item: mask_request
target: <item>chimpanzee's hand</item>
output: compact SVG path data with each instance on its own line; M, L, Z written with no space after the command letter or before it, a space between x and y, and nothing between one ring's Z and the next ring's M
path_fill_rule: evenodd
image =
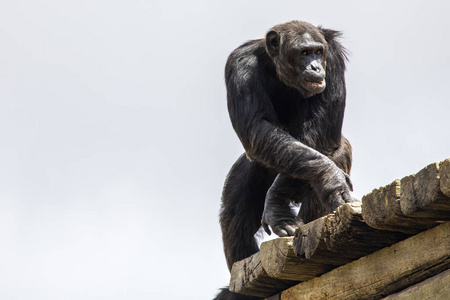
M353 201L350 195L350 191L353 191L353 186L351 181L349 175L344 172L336 166L332 166L329 170L325 175L320 185L314 184L314 188L319 196L326 213L331 213L337 209L341 204L348 203Z

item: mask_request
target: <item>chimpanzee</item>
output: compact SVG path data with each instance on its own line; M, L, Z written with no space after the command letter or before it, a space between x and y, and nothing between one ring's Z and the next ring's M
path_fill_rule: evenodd
M232 52L227 61L225 71L229 115L234 129L243 145L245 152L232 167L227 177L223 191L220 218L225 254L229 270L233 263L257 252L258 246L254 236L262 225L265 231L270 234L269 226L277 236L292 236L297 227L334 211L338 206L351 201L350 192L352 186L349 176L352 160L351 145L341 132L344 114L346 93L344 75L346 58L346 51L338 41L339 32L314 26L306 22L292 21L272 27L263 39L249 41ZM223 289L216 299L258 299L253 297L235 294ZM290 203L302 203L298 216L292 211Z

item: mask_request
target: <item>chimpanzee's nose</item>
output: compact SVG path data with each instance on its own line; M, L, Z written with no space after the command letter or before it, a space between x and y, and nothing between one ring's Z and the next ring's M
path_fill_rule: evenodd
M320 66L316 63L312 63L311 66L312 70L316 72L320 71Z

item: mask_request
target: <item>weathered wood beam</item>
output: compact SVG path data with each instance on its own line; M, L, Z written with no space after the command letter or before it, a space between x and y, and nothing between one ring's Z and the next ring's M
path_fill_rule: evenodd
M279 239L261 244L261 258L263 267L269 276L276 278L289 280L304 281L308 280L349 262L406 238L408 235L377 230L366 225L361 216L361 205L358 201L351 204L346 204L338 208L336 212L316 220L300 227L294 239Z
M281 300L328 299L345 299L349 300L378 299L417 283L448 269L450 265L450 221L411 237L405 240L335 269L319 277L301 283L288 289L281 293Z
M263 268L261 261L260 252L258 252L243 260L234 263L231 272L231 277L229 286L229 290L237 293L262 297L267 297L296 284L298 281L293 282L279 279L275 279L267 275L266 271Z
M300 281L305 281L325 273L335 268L403 239L408 236L404 234L377 230L366 225L361 216L361 205L358 201L354 203L342 205L334 214L328 215L300 227L295 237L280 238L262 243L260 252L233 265L230 286L230 290L239 293L267 297L276 293Z
M439 167L440 179L440 188L443 193L447 196L450 197L450 159L448 159L440 163Z
M281 238L262 243L260 252L233 265L230 290L239 293L264 297L270 296L300 281L306 281L368 254L406 238L408 234L415 234L444 222L450 219L450 159L439 163L431 164L417 173L380 188L363 197L362 214L360 203L356 202L339 207L335 213L321 218L300 227L295 238Z
M450 297L450 270L447 270L437 275L419 283L405 289L399 292L388 296L381 300L448 300Z
M261 256L262 264L268 275L274 278L299 281L305 281L324 273L334 268L335 264L339 264L339 260L331 265L326 262L317 263L306 259L302 259L297 256L295 252L294 245L295 240L293 236L288 238L280 238L267 242L261 244ZM304 241L309 246L305 251L316 251L319 244L323 244L320 238L322 238L324 229L324 221L326 216L300 227L298 234L302 232L313 232L312 234L305 236ZM346 262L340 262L341 265Z
M450 160L448 159L440 163L433 163L421 170L416 174L408 176L400 180L396 180L388 185L374 190L370 193L364 196L362 200L362 214L363 218L367 224L375 228L383 230L398 231L410 234L414 234L430 228L449 220L450 220L450 198L446 195L450 193Z

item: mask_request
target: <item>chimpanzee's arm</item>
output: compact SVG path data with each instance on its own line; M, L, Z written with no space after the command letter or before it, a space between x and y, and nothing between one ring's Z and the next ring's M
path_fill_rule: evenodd
M343 192L340 188L348 188L346 186L342 187L342 184L349 183L348 176L344 173L326 156L294 139L290 134L278 127L263 119L258 121L254 120L245 130L245 135L241 139L247 154L250 158L276 170L280 173L296 178L308 181L313 187L317 186L317 189L326 189L322 192L331 192L337 189ZM346 202L350 201L350 195L345 195L349 198L343 200Z
M229 107L230 117L234 128L242 143L249 158L283 174L309 182L313 188L323 201L335 203L336 207L345 202L351 202L349 191L351 184L348 175L341 171L331 159L314 149L305 145L294 138L277 124L276 117L267 95L263 93L264 89L257 89L261 92L253 91L254 95L243 93L238 97L229 97ZM254 87L259 85L255 82Z

